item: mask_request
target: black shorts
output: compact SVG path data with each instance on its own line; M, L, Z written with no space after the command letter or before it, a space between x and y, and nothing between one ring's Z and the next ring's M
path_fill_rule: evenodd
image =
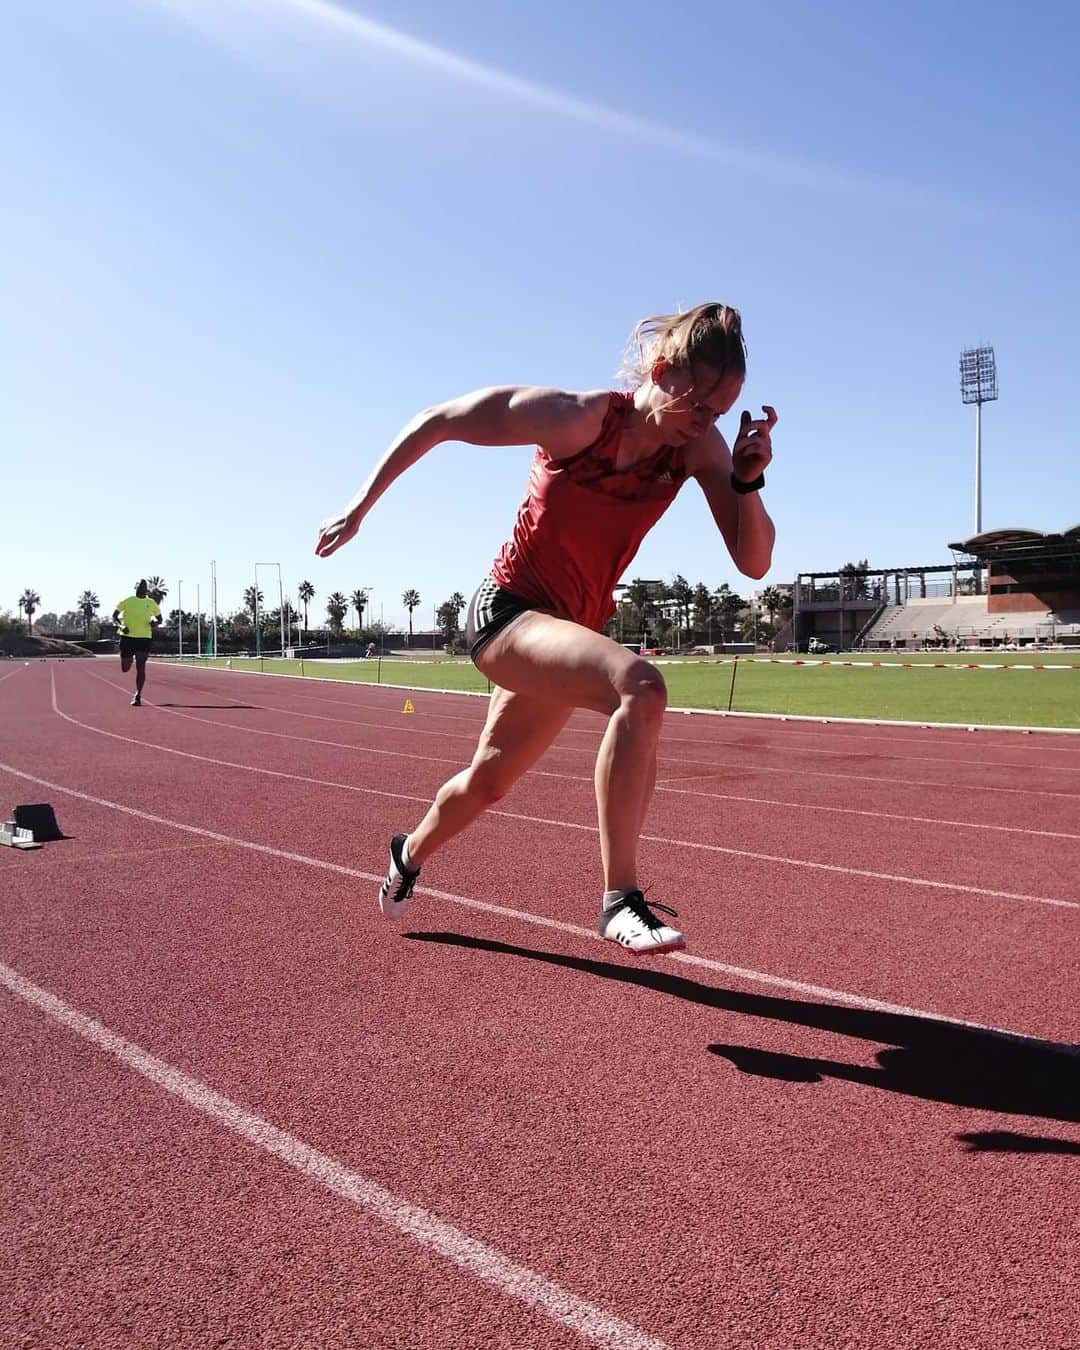
M493 578L487 577L470 600L466 614L465 638L470 658L474 660L483 646L518 616L537 607L499 587Z
M120 654L122 658L128 658L148 655L151 648L151 638L130 637L125 635L120 637Z

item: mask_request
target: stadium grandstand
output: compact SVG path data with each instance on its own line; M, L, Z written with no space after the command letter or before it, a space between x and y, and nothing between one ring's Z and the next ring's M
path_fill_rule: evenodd
M1057 534L1023 529L1002 529L981 533L948 546L954 554L952 563L878 569L849 564L838 571L801 573L795 582L791 645L805 651L812 641L840 650L1021 647L1080 647L1080 528L1079 524Z

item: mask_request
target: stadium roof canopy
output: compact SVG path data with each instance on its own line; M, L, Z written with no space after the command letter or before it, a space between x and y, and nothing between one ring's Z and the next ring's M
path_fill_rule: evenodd
M964 540L949 544L950 549L972 556L984 562L1029 562L1064 559L1080 564L1080 523L1060 533L1045 533L1028 529L1015 528L987 531Z

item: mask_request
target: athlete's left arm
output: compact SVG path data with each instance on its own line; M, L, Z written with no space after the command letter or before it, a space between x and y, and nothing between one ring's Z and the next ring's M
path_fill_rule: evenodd
M771 433L778 417L772 407L764 407L764 419L754 420L744 411L734 447L730 449L716 425L710 426L700 438L687 448L686 464L688 474L698 481L735 564L744 575L760 580L770 569L776 530L761 500L760 492L737 494L731 484L732 473L744 482L754 481L772 460Z

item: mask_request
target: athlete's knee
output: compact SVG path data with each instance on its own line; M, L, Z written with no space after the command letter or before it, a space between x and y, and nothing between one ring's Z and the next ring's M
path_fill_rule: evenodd
M615 689L621 704L631 715L649 720L658 720L664 713L667 703L667 689L662 673L654 666L645 660L637 660L628 666L615 681Z
M132 657L121 656L121 669L124 674L130 671L132 664Z

